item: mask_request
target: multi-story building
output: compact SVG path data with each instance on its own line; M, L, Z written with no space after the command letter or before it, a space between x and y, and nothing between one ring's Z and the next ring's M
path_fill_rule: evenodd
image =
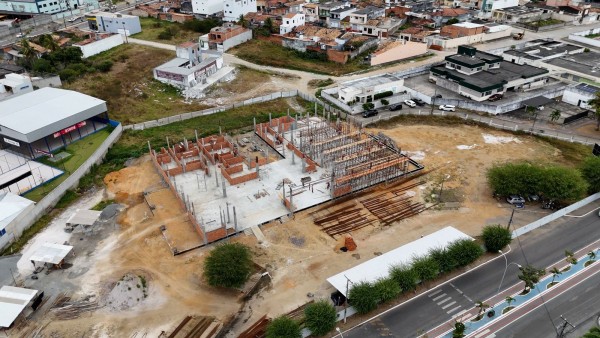
M320 20L324 22L331 16L331 11L337 9L344 8L348 8L352 6L349 2L335 1L330 1L328 2L320 3L318 7L319 19Z
M463 45L458 47L458 54L447 56L444 64L431 67L429 79L435 84L476 101L483 101L495 94L502 94L508 91L526 91L544 86L548 81L548 70L528 65L522 65L504 61L502 57L479 51L471 46Z
M127 35L135 34L141 32L141 27L139 17L135 16L118 13L102 12L95 11L86 15L86 19L89 27L92 30L101 32L116 33Z
M226 21L233 22L238 21L240 17L250 12L257 12L257 4L256 0L223 0L223 20Z
M192 8L193 13L198 14L204 16L209 16L214 15L224 10L223 5L223 0L191 0Z
M67 11L80 9L80 7L90 6L90 8L98 8L98 0L0 0L0 13L15 14L52 14Z
M301 26L305 24L305 15L301 13L288 13L282 17L282 21L279 28L280 28L280 34L285 34L290 32L296 27Z
M480 17L488 18L492 16L492 12L495 10L507 8L517 6L519 5L519 0L482 0L480 13Z
M357 31L362 31L362 26L366 25L369 20L377 19L377 18L385 16L385 8L381 8L373 6L368 6L362 9L361 9L349 14L349 19L352 30Z
M319 4L317 3L307 3L303 6L303 10L305 15L305 21L307 22L311 22L318 21L319 19Z
M333 28L341 28L342 26L342 21L352 13L358 10L354 7L344 7L342 8L335 9L330 11L330 17L328 18L327 19L326 23L328 27Z

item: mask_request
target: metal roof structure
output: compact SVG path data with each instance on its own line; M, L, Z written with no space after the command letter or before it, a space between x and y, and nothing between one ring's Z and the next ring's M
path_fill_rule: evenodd
M0 192L0 230L4 229L16 218L25 210L30 206L34 204L34 202L30 200L14 194L9 192Z
M3 286L0 290L0 327L8 328L21 313L27 305L37 294L39 290L28 289L9 286Z
M106 101L74 91L47 87L0 102L0 134L21 141L31 143L44 137L107 111Z
M374 282L389 275L390 266L397 265L410 264L414 258L428 253L431 249L438 248L444 248L454 241L462 239L474 240L473 238L452 227L449 226L438 231L402 246L335 275L326 280L340 292L346 296L346 287L348 279L353 284L365 281L368 282Z
M525 100L522 102L524 106L539 107L554 102L553 100L543 96L538 96Z
M93 225L99 218L102 212L98 211L82 209L77 209L73 215L67 220L66 224L71 225Z
M30 258L30 260L47 263L58 264L64 259L73 248L73 246L65 245L50 243L46 243L36 250Z

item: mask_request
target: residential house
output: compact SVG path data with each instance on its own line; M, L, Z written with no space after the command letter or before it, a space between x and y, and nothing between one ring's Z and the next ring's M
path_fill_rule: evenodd
M468 22L464 22L456 24L443 26L439 35L431 35L425 38L425 41L430 48L437 50L446 50L456 48L462 45L479 43L487 41L511 37L511 27L507 25L502 25L494 23L486 23L485 25Z
M0 63L0 79L2 79L8 74L14 73L19 74L25 73L25 68L21 66L16 65L7 63Z
M363 25L359 26L360 30L359 31L361 34L378 38L386 38L390 36L400 28L404 21L400 19L394 18L381 18L379 19L375 19L369 20Z
M303 25L305 26L299 26L292 32L287 34L282 37L282 46L304 52L311 50L325 53L329 49L341 49L342 47L337 39L342 36L343 32L337 29L322 28L315 26Z
M362 26L367 24L368 21L379 18L385 16L385 9L373 6L368 6L349 14L349 19L352 30L357 31L362 31Z
M213 75L219 71L223 66L223 60L222 53L200 50L198 43L189 42L176 46L176 53L177 57L155 68L153 74L155 79L164 83L173 85L179 88L186 89L204 83Z
M588 103L596 97L596 93L600 91L600 86L594 86L589 84L583 83L577 83L567 87L564 92L562 97L562 101L582 108L588 109L592 109L592 106Z
M483 34L485 31L485 25L476 24L469 22L462 22L464 23L459 23L445 26L440 29L440 35L446 37L451 38L455 38L474 35L479 34Z
M251 30L232 23L225 23L221 26L212 28L208 36L208 42L209 48L217 51L224 52L233 47L252 39L252 32Z
M343 20L347 18L353 12L357 11L357 8L353 7L344 7L336 9L330 11L330 17L326 21L327 27L334 28L342 28L344 24L343 25Z
M282 22L279 28L280 34L286 34L292 31L296 27L305 25L305 15L301 13L289 13L282 17Z
M434 8L434 0L405 0L402 5L403 7L408 8L409 8L411 13L429 13L433 12Z
M447 56L444 64L431 67L429 80L437 85L476 101L485 101L493 94L502 94L508 91L525 91L541 87L547 84L548 70L528 65L521 65L505 61L499 56L479 51L471 46L462 45L458 47L458 54Z
M554 14L553 12L552 18L563 21L576 24L590 24L600 21L599 14L600 9L596 8L592 9L590 4L582 4L579 6L570 5L562 6L558 6Z
M257 5L256 0L223 0L223 21L233 22L237 22L240 17L250 12L257 12Z
M349 2L339 1L328 1L330 2L319 3L318 9L319 13L319 20L326 23L327 19L331 16L331 11L336 9L343 8L348 8L352 6Z
M306 4L306 1L302 0L297 0L295 1L286 2L282 5L287 8L287 13L303 13L304 9L304 5Z
M224 11L224 7L223 0L191 0L192 10L194 14L198 14L202 16L212 16Z
M319 4L317 3L308 3L304 4L303 9L305 16L305 21L308 22L314 22L319 20Z
M14 97L23 94L28 93L33 91L33 86L30 77L26 75L16 74L12 73L10 74L6 74L4 78L0 79L0 101Z
M410 12L410 9L405 7L392 7L386 9L386 14L385 12L386 17L395 17L403 19L407 17L407 12Z
M160 12L156 15L159 20L163 20L165 21L183 23L187 21L190 21L194 19L194 15L189 14L179 13L171 11L167 12Z
M93 11L85 16L90 30L111 33L116 33L128 35L136 34L141 32L141 27L139 17L136 16L118 13Z

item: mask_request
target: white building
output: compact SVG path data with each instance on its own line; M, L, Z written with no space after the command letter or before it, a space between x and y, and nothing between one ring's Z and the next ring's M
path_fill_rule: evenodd
M240 16L252 12L257 12L257 5L256 0L223 0L223 20L231 22L239 20Z
M580 84L573 85L566 88L564 92L562 97L562 101L582 108L588 109L592 109L591 105L588 104L588 102L595 98L596 93L600 91L599 87L583 83L578 83Z
M136 16L118 13L104 12L95 11L85 15L85 20L87 21L89 29L93 31L124 34L128 36L142 32L141 31L141 24L138 16Z
M35 203L32 201L12 193L0 191L0 248L4 247L9 243L15 240L17 236L22 233L23 229L19 228L19 224L23 217L33 209Z
M480 13L480 17L488 18L492 16L492 11L512 7L519 6L519 0L482 0L481 10Z
M389 92L398 93L403 87L404 83L404 79L399 78L390 74L380 75L346 82L342 83L337 89L339 100L346 104L353 102L357 102L364 103L373 101L375 99L375 95L385 92Z
M7 74L4 79L0 79L0 101L6 99L13 97L33 91L33 87L31 81L31 80L28 76L12 73L14 74Z
M224 4L222 0L192 0L192 10L194 14L199 14L204 16L208 16L216 14L223 11Z
M284 15L282 19L282 23L280 26L280 34L285 34L290 32L296 27L301 26L305 24L305 15L302 13L289 13L285 15Z

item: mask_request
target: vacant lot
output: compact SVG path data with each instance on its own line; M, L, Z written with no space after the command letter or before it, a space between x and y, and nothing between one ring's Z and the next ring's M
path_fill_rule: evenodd
M341 64L333 62L304 58L294 50L283 47L270 42L258 40L251 40L228 51L228 52L237 56L240 58L250 62L262 65L292 69L312 72L316 73L333 75L337 76L362 70L368 69L369 65L361 63L362 57L360 56L346 64Z
M125 44L93 57L92 60L111 60L114 64L110 72L90 74L65 85L65 89L71 89L100 98L107 101L109 116L125 125L208 108L204 105L192 102L186 102L175 88L153 80L152 69L174 57L174 53L169 51L150 47L132 44Z
M170 44L178 44L189 41L197 42L200 35L199 33L185 29L181 23L165 21L152 18L146 18L140 17L140 21L142 32L132 35L134 38ZM160 39L159 36L164 30L168 30L173 33L173 37L169 39Z

